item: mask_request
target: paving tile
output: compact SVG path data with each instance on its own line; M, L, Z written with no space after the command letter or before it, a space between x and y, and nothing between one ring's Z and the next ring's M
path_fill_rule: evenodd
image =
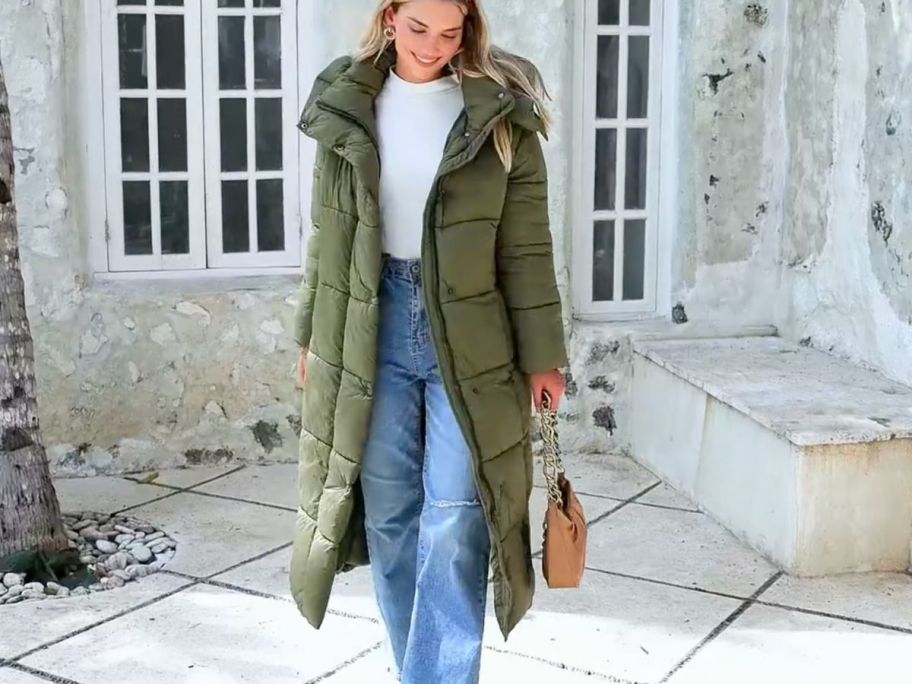
M651 504L693 511L698 511L699 509L695 503L685 495L679 492L669 485L663 483L638 499L637 503Z
M289 570L292 548L288 547L224 573L216 575L213 579L249 589L266 593L292 601L289 585ZM336 576L328 608L345 613L379 619L379 613L374 596L373 586L369 566L363 566Z
M500 650L558 662L575 669L626 680L654 682L669 670L741 603L736 600L587 570L579 589L549 589L541 575L540 562L536 562L536 590L532 608L504 641L494 616L492 591L488 590L485 643Z
M60 599L29 600L0 607L0 621L4 627L0 631L0 657L9 658L20 654L123 611L188 584L187 579L161 574L153 574L116 589ZM8 627L14 625L15 629Z
M589 529L587 565L591 567L747 597L777 571L772 565L707 516L696 513L643 506L628 505Z
M239 464L219 466L198 466L160 470L155 471L159 475L154 479L153 484L168 485L172 487L185 488L192 487L208 480L231 472L239 468ZM127 475L124 479L140 480L150 472Z
M857 624L759 605L755 605L701 650L669 680L669 684L765 684L847 683L908 684L912 670L912 636Z
M761 601L803 608L843 616L866 620L912 630L912 576L898 573L867 573L818 578L801 578L784 576L762 595Z
M10 667L0 667L0 684L42 684L47 682L47 679L35 676Z
M76 478L57 478L53 481L62 512L71 513L89 511L112 513L121 509L150 501L172 494L172 490L152 485L135 483L120 477L109 477Z
M182 492L172 496L134 509L133 514L162 528L178 542L177 551L166 569L202 576L220 571L291 541L294 528L295 516L293 512L253 504L198 495L191 492Z
M296 510L298 503L298 464L275 464L267 465L250 466L209 483L195 488L199 491L289 507Z
M118 681L151 682L184 682L222 684L241 682L280 684L298 684L332 669L382 638L380 627L368 621L329 615L319 631L310 627L292 604L210 586L198 585L152 605L36 653L22 660L25 664L87 683L110 681L114 672Z
M583 684L606 681L600 677L592 676L575 670L563 668L542 660L500 651L490 648L485 648L482 655L480 684L501 684L506 681L515 680L533 682L543 682L550 681L562 684ZM397 681L393 674L389 656L383 648L376 648L368 654L345 666L321 681L330 684L393 684Z
M392 655L387 650L387 643L384 639L384 643L351 663L347 664L320 681L320 684L394 684L398 682L394 674Z
M628 457L617 454L564 454L562 460L568 477L578 492L624 499L630 498L660 481L654 475ZM536 454L534 466L534 483L539 486L544 486L545 480L542 471L542 461L540 456Z

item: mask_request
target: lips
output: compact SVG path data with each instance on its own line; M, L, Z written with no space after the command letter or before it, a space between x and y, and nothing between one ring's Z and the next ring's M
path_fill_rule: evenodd
M414 53L412 55L419 64L426 66L431 66L435 64L440 58L429 59L424 59L420 57Z

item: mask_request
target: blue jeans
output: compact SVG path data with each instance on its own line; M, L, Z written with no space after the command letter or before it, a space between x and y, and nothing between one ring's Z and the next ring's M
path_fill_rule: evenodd
M380 322L377 371L370 430L364 454L361 477L365 508L365 527L376 596L401 680L405 684L476 683L479 675L490 545L486 520L477 493L470 450L457 423L440 376L423 300L420 260L395 259L385 254L380 291Z

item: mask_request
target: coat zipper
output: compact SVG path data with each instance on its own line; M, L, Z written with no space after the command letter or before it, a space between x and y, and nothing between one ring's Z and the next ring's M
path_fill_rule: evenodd
M432 186L436 192L428 198L428 205L434 197L435 209L439 202L440 184L443 177L458 170L473 160L498 121L510 112L505 110L491 120L470 145L475 144L477 148L459 163L441 173L446 164L441 164ZM442 373L443 384L451 405L464 434L475 435L471 428L471 420L461 398L461 392L456 386L456 382L449 371ZM426 277L422 277L426 312L437 311L431 308L431 302L437 297L439 290L436 250L431 257L433 268L433 298ZM453 361L449 349L441 342L442 336L436 316L429 316L430 327L436 348L441 350L446 356L446 363L440 366L441 370L453 368ZM510 606L513 602L512 591L504 580L502 544L498 536L491 545L496 554L501 583L511 592ZM428 226L429 208L426 204L425 211L425 222L422 243L422 254L431 254L428 243L428 236L435 226ZM480 452L477 459L472 459L473 474L477 490L481 491ZM483 509L491 538L491 512L485 501L485 497L480 495L479 499ZM507 635L505 624L498 615L498 622L505 639ZM422 274L427 271L422 264Z

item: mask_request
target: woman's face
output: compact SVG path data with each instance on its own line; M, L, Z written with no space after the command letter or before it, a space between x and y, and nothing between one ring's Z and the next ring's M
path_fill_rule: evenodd
M399 6L398 12L389 7L384 17L384 24L394 27L397 55L396 72L401 78L416 82L425 82L438 78L446 65L461 49L465 16L460 4L446 0L412 0Z

